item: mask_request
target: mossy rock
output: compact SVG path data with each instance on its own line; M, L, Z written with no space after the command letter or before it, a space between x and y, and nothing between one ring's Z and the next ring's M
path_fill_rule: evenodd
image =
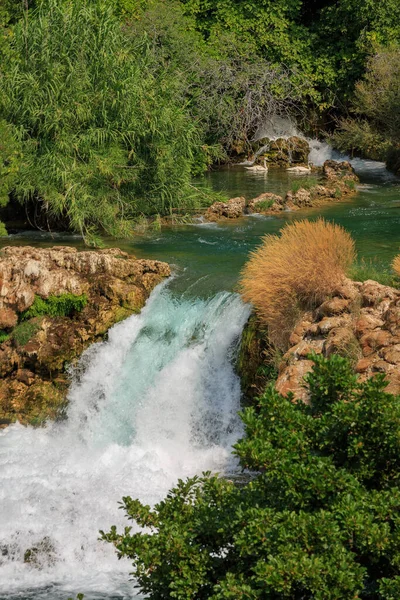
M241 385L243 396L245 403L252 403L256 397L263 393L268 382L273 381L277 378L278 372L277 368L280 358L280 356L268 340L268 332L260 323L256 315L252 314L249 319L243 330L237 362L236 369L241 381Z

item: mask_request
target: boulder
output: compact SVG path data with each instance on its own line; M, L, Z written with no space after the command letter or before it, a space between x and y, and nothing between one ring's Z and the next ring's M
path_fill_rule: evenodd
M347 161L343 161L341 162L333 160L326 160L323 165L323 176L329 181L333 181L344 180L358 182L359 180L351 164Z
M300 208L308 207L312 206L311 194L309 190L303 188L299 188L296 192L289 191L286 196L285 200L286 204L293 204L295 207Z
M290 165L294 165L298 164L306 167L308 164L308 158L310 151L310 146L306 140L297 136L293 136L288 138L279 138L273 141L269 145L269 149L259 157L258 161L262 161L264 157L267 159L268 163L286 167Z
M250 200L247 205L247 211L250 213L259 213L278 212L284 209L284 201L282 197L273 193L268 192L262 194L257 197Z
M207 220L212 221L216 221L222 219L227 219L238 218L244 215L246 205L246 201L244 197L237 197L231 199L226 202L216 202L209 207L204 215Z

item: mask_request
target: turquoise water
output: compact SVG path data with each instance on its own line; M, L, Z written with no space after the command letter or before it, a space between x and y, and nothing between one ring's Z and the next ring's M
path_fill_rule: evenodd
M177 292L206 296L218 291L234 289L241 269L250 251L258 245L263 235L278 233L284 224L294 219L316 218L320 215L345 227L354 237L359 255L387 268L393 258L400 250L400 181L389 174L379 162L355 161L361 183L358 194L351 199L328 204L317 209L309 209L296 212L286 212L278 216L251 216L229 222L215 224L205 223L167 228L160 231L137 236L131 241L106 240L107 245L119 247L140 257L164 260L175 266L179 276L171 287ZM296 177L281 170L270 170L267 175L254 175L238 167L209 173L207 180L214 189L225 192L231 197L241 195L252 198L266 191L271 191L283 194ZM31 243L46 246L56 243L82 245L78 238L57 236L53 241L45 234L35 234L31 236ZM7 242L12 244L29 243L25 235L10 237Z

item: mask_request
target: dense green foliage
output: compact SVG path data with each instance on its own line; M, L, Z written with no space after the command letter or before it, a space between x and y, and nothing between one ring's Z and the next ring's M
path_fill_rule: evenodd
M336 355L328 359L314 356L314 370L306 377L311 404L296 403L279 395L271 384L256 406L244 409L242 416L245 427L245 437L237 443L235 451L243 467L253 472L245 486L237 486L231 481L208 474L181 482L153 509L127 497L121 503L128 516L147 531L128 528L120 535L114 528L102 538L115 544L119 556L133 559L134 574L142 591L154 599L287 599L296 600L377 599L394 600L400 596L400 398L384 392L385 382L382 375L359 385L347 360Z
M1 114L17 128L19 138L23 144L23 158L14 194L23 201L36 197L49 215L66 221L67 225L88 238L95 228L117 235L125 234L131 218L142 212L167 212L184 201L189 204L192 160L199 143L195 128L182 108L175 100L175 79L166 76L165 70L153 65L146 38L137 39L126 35L111 10L101 1L92 3L79 0L72 3L62 3L51 0L43 3L28 22L20 21L12 32L12 66L2 71Z
M46 300L36 295L33 303L21 316L21 320L24 321L39 316L62 317L69 316L76 312L81 312L86 305L87 305L88 299L85 294L78 296L70 293L66 293L59 296L50 295Z
M384 160L390 157L391 153L399 152L400 126L400 51L397 47L385 50L381 50L369 59L365 76L356 86L353 110L356 116L342 121L341 127L336 133L334 139L337 146L341 149L363 154L372 158ZM398 157L398 164L397 168L400 168L400 157Z
M38 226L64 228L80 232L88 242L98 240L98 234L131 235L135 219L195 209L211 203L211 193L195 188L191 178L231 153L248 151L259 128L275 115L295 118L308 131L316 130L331 111L343 113L357 81L366 69L367 59L378 45L391 44L393 56L400 36L400 15L395 0L368 1L361 4L356 0L264 0L257 2L242 0L103 0L33 0L17 2L0 0L0 207L8 197L25 205ZM377 146L378 155L387 148L386 135L391 136L391 124L380 129L387 116L373 114L360 87L357 101L364 119L353 134L368 138L368 145ZM365 87L375 67L370 61ZM344 128L355 128L350 120Z
M306 77L309 81L309 94L321 108L325 107L347 98L352 92L354 84L363 72L366 58L376 44L397 42L400 36L400 18L396 0L367 1L361 3L357 0L264 0L257 2L226 0L183 0L188 12L195 15L198 27L208 38L218 37L224 31L232 32L240 42L244 43L275 64L283 63L293 68L299 79Z

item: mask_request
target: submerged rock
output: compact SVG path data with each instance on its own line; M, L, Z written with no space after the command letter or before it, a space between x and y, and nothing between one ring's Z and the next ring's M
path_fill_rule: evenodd
M166 263L152 260L138 260L117 248L97 251L81 251L68 247L57 247L43 249L27 247L4 247L0 253L0 378L0 426L4 426L17 420L23 423L41 424L48 417L54 418L64 405L68 387L67 366L77 360L86 347L103 336L112 325L134 313L140 311L153 288L165 277L170 276L170 268Z

